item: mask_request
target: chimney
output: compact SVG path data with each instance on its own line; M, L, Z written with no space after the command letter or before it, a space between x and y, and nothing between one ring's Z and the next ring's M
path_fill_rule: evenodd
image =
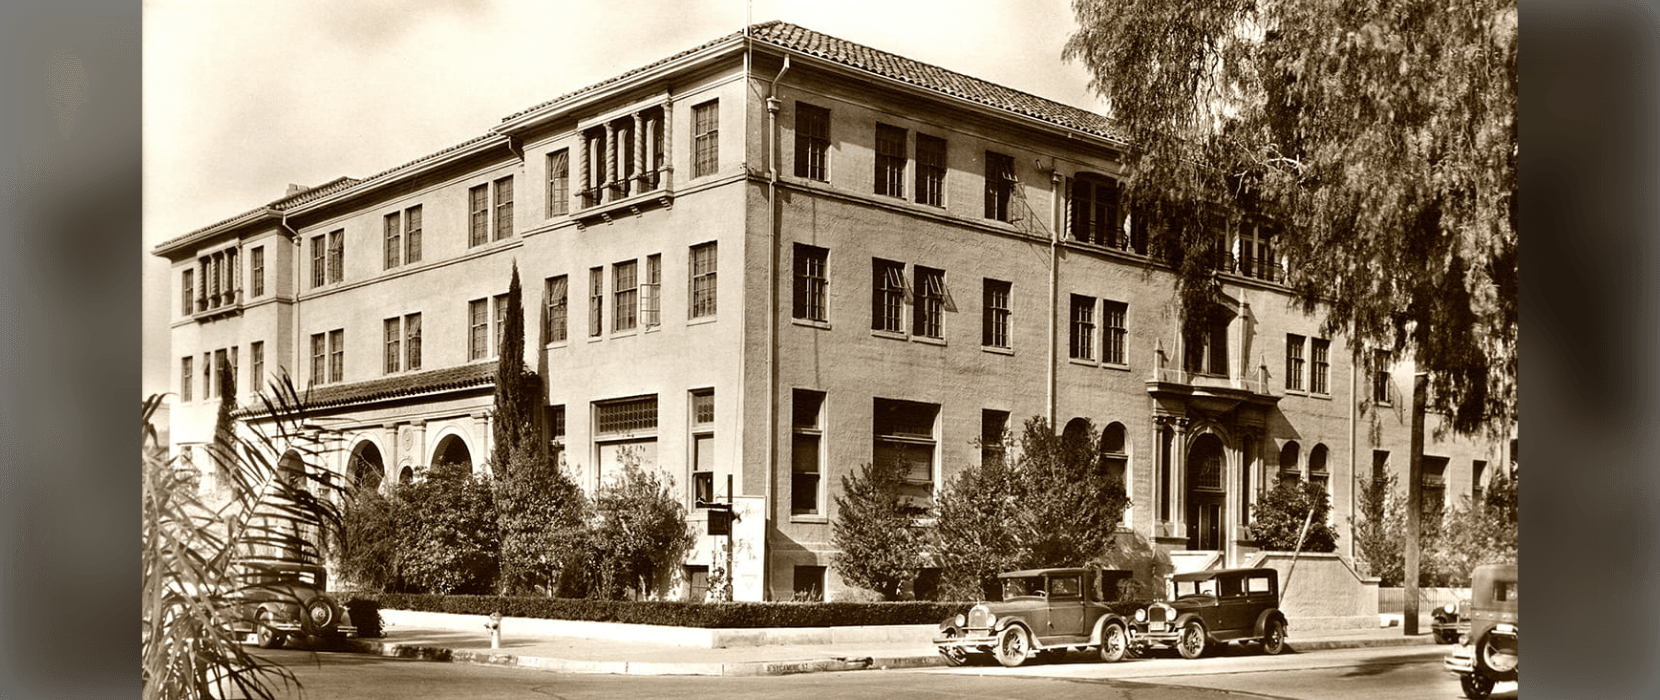
M284 197L290 197L308 190L312 188L305 186L291 183L287 187L287 191Z

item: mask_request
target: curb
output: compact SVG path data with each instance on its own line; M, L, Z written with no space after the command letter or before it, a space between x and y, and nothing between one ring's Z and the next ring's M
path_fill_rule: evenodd
M478 665L522 668L561 673L653 676L676 675L719 676L776 676L839 671L880 670L945 666L944 659L937 654L893 657L833 657L807 660L715 663L585 661L514 655L485 650L463 650L360 639L351 639L345 644L351 651L381 656ZM1394 637L1345 639L1317 639L1298 642L1287 639L1288 650L1295 652L1361 648L1434 645L1433 635L1403 636Z

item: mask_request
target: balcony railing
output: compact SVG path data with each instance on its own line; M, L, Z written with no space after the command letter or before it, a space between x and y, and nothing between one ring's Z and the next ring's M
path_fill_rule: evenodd
M196 297L196 309L192 317L198 320L203 320L221 315L235 312L240 310L243 302L243 290L239 288L232 290L228 290L215 294Z
M1248 391L1255 394L1266 395L1270 394L1269 376L1266 367L1254 369L1239 377L1199 372L1170 367L1159 367L1154 370L1154 382L1183 385L1199 388L1223 388Z

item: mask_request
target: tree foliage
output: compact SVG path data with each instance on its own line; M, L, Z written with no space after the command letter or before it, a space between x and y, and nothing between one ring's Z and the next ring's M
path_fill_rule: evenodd
M405 589L401 573L401 561L403 553L398 525L404 504L396 498L383 495L378 489L362 485L354 485L347 490L347 497L341 509L341 534L336 543L334 554L339 578L355 589L370 591L401 591Z
M878 592L884 600L899 600L907 585L914 580L922 567L920 518L927 512L900 493L909 467L901 458L868 463L858 472L841 476L842 493L835 495L836 515L832 522L833 542L839 551L832 557L832 564L846 584Z
M1179 271L1185 331L1195 333L1215 305L1218 234L1265 220L1277 223L1276 248L1287 260L1286 280L1310 310L1323 307L1328 331L1345 333L1360 344L1411 353L1430 378L1437 409L1454 416L1453 428L1472 432L1486 418L1510 416L1516 402L1518 271L1517 15L1514 0L1398 0L1362 3L1304 0L1259 3L1252 0L1073 0L1079 27L1063 53L1086 66L1131 149L1127 156L1131 212L1146 219L1152 250Z
M603 599L630 597L644 598L656 591L694 543L696 534L687 526L685 508L672 491L673 482L655 471L642 468L638 454L625 449L619 456L620 469L616 477L598 488L593 499L594 516L590 523L588 574L591 594Z
M542 402L540 378L524 363L524 317L520 279L515 261L512 269L504 314L498 358L492 428L492 470L498 478L509 475L516 451L533 451L540 454L536 418ZM528 459L527 455L516 458L520 460Z
M1519 563L1519 479L1496 472L1479 502L1465 498L1450 509L1428 507L1422 522L1420 541L1421 560L1419 586L1467 586L1474 567L1491 563ZM1357 558L1369 575L1379 577L1383 586L1397 587L1404 584L1404 560L1406 524L1406 502L1393 474L1363 484L1359 493L1359 516L1353 520Z
M397 509L401 573L405 581L415 589L440 594L482 594L495 592L498 572L499 532L493 500L492 485L486 477L475 475L468 464L441 463L420 469L413 481L397 486L396 498L403 506Z
M1252 519L1247 528L1248 535L1260 549L1272 551L1294 551L1298 546L1301 534L1301 551L1323 553L1336 552L1337 534L1328 522L1330 507L1329 495L1323 486L1299 479L1282 481L1261 496L1251 512ZM1304 522L1308 523L1307 531L1303 534Z
M1122 480L1106 471L1097 451L1098 432L1086 421L1058 436L1043 417L1027 419L1017 444L1006 447L1005 453L1014 455L1012 462L997 460L966 468L942 490L931 538L942 569L942 585L948 594L957 597L996 596L998 572L1022 568L1086 565L1120 550L1116 538L1128 500Z
M584 563L589 546L587 532L590 504L580 489L560 468L527 451L517 451L506 466L506 477L497 479L495 496L501 540L500 557L502 591L507 594L538 592L551 596L571 592L569 586L575 583L567 577Z

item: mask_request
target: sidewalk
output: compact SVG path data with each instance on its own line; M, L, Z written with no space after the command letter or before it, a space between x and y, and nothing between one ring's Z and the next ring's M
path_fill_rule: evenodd
M816 644L707 648L640 642L511 633L511 619L507 621L500 649L491 649L487 630L438 629L388 625L383 638L350 640L347 645L354 651L388 656L536 669L566 674L757 676L836 671L944 666L943 660L932 645L913 643ZM1287 644L1295 651L1434 644L1426 623L1415 636L1405 636L1399 626L1372 629L1311 631L1298 635L1294 620Z

